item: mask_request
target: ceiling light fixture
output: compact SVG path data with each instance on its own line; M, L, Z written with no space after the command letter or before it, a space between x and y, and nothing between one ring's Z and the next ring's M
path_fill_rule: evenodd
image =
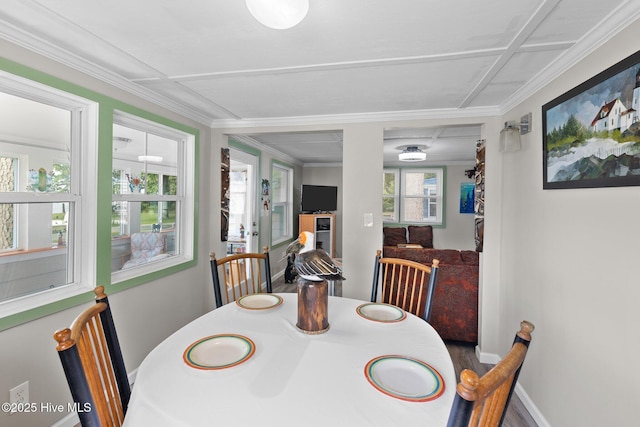
M267 27L274 29L288 29L300 23L305 17L309 8L309 0L245 0L246 6L255 19Z
M132 138L118 136L114 136L113 139L113 151L116 152L120 150L120 149L124 149L132 142Z
M148 134L146 134L145 137L144 154L137 157L139 162L140 161L145 162L144 169L145 167L145 177L147 172L146 168L147 168L146 162L160 162L164 161L162 156L153 155L149 155L148 152Z
M153 162L162 162L163 158L164 157L159 156L147 155L141 155L139 156L138 157L138 161Z
M408 146L398 155L399 161L412 162L422 161L426 159L426 153L416 146Z

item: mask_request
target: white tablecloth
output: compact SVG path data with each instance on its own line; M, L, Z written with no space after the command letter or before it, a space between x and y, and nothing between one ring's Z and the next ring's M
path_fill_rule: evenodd
M285 299L282 305L271 310L249 311L231 303L204 315L187 325L165 340L148 355L139 367L125 421L125 427L167 426L445 426L455 392L456 379L450 355L437 332L426 322L410 314L402 322L387 324L368 320L356 314L356 309L363 301L329 296L328 316L330 331L319 335L303 334L297 328L297 294L278 294ZM441 373L446 387L443 396L427 402L408 402L385 395L370 384L364 375L364 367L371 359L382 355L401 355L423 360ZM190 367L183 360L183 350L200 338L225 333L245 335L255 342L255 354L242 364L225 369L204 371Z

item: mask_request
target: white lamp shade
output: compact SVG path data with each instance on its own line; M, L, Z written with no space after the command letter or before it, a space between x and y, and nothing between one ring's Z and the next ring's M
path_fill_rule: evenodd
M307 13L309 8L309 0L245 0L248 9L255 19L267 27L275 29L287 29L293 27L303 20Z
M516 127L505 127L500 133L500 152L511 151L517 151L521 149L520 130Z

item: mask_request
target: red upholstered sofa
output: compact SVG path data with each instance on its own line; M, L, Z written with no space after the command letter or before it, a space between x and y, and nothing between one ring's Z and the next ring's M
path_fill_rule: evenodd
M399 241L387 246L390 241L386 239L389 232L385 229L385 245L383 249L383 256L387 257L408 259L430 266L434 258L440 261L430 321L431 325L436 329L443 339L477 343L478 333L478 294L479 256L477 252L468 250L438 249L427 247L428 241L417 242L415 239L407 238L407 243L417 243L422 244L423 248L398 248ZM419 230L422 236L430 234L425 230ZM398 235L399 230L393 230L391 234Z

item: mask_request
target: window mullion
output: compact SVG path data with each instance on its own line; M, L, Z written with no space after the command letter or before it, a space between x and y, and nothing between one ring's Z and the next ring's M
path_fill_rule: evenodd
M25 192L7 193L9 192L1 193L0 191L0 203L6 203L10 204L13 203L17 204L28 203L51 203L74 202L79 202L81 198L79 195L74 195L66 193L35 193Z
M184 197L177 195L170 195L148 194L112 194L112 201L125 201L132 202L147 201L154 202L158 201L162 202L167 201L175 201L179 202L184 201Z

